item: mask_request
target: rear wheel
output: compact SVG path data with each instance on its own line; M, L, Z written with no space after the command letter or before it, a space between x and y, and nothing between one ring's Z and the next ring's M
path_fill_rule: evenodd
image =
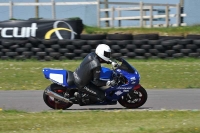
M74 104L70 103L67 103L56 99L48 95L46 95L45 90L43 94L43 99L44 101L47 105L48 106L53 109L62 109L64 110L72 106ZM66 88L63 87L59 85L55 84L52 84L45 89L46 90L48 89L62 96L64 96L64 95L66 92Z
M134 108L138 108L142 106L147 100L147 96L148 98L146 90L141 86L139 86L141 87L135 90L133 90L128 93L127 94L127 95L122 96L118 101L121 105L127 108L133 109Z

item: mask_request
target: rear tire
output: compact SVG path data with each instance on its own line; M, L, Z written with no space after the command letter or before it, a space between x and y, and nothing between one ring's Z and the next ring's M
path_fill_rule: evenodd
M68 103L60 101L51 97L47 95L46 94L44 90L43 97L43 99L47 106L48 106L53 109L62 109L64 110L72 106L73 105L72 103ZM45 89L46 90L48 89L54 92L55 92L60 95L63 96L63 93L66 92L66 88L63 87L59 85L55 84L52 84Z
M127 108L132 109L138 108L142 106L147 100L148 95L147 94L146 90L141 86L141 87L135 90L130 91L132 92L127 93L127 95L122 96L118 101L121 105ZM129 95L128 97L126 96ZM130 98L131 96L131 100Z

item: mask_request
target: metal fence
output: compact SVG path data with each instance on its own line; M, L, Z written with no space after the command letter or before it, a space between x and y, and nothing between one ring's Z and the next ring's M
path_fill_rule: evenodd
M55 6L60 6L69 5L67 6L76 5L96 5L97 7L97 26L101 28L101 22L110 22L109 28L110 27L121 27L121 21L126 20L131 20L135 21L136 20L141 22L138 26L139 27L156 27L163 26L161 27L178 26L183 26L187 25L185 23L181 23L181 17L185 17L187 15L185 14L181 14L181 7L179 3L177 4L165 4L147 3L139 2L141 3L127 2L103 2L99 0L92 2L56 2L53 0L50 2L38 2L40 3L34 2L25 2L27 3L19 2L13 2L11 1L7 3L0 3L0 6L8 6L9 8L9 19L13 18L13 6L51 6L52 8L52 19L56 19L56 13ZM139 11L140 16L133 16L125 17L121 16L121 11ZM102 4L107 5L111 4L116 5L129 5L129 7L125 8L117 7L105 8L101 8L102 6L101 7ZM161 19L164 18L165 20L165 24L159 25L155 25L153 22L157 19ZM163 7L165 8L161 10L164 10L165 14L159 15L154 15L154 11L159 11L158 7ZM176 23L172 24L170 24L170 18L172 18L173 17L177 18L176 19ZM176 14L170 14L170 9L172 8L176 8ZM107 13L105 14L110 14L105 17L101 17L102 12ZM115 21L118 21L118 25L115 25ZM147 21L149 21L150 25L146 25ZM118 15L114 15L116 11ZM147 12L149 12L149 15L147 15Z

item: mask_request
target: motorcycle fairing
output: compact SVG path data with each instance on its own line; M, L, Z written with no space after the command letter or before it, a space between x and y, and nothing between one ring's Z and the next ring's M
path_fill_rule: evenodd
M100 75L100 79L103 80L110 80L112 77L112 72L113 74L112 70L108 69L110 68L102 67L101 70Z
M48 68L44 68L43 71L43 73L45 77L46 78L55 83L66 87L67 86L69 86L67 82L67 76L68 78L67 70L61 69Z
M124 75L127 79L128 80L127 84L124 84L119 86L115 86L110 88L106 90L106 97L107 99L112 101L116 101L123 95L126 93L127 93L137 85L139 84L140 76L138 72L137 71L136 69L134 73L130 73L126 71L120 69L116 69L115 71L116 73Z

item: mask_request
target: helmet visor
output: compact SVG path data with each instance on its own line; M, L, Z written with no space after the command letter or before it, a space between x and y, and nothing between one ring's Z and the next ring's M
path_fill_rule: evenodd
M111 52L108 52L104 51L104 56L108 58L110 58L111 54Z

